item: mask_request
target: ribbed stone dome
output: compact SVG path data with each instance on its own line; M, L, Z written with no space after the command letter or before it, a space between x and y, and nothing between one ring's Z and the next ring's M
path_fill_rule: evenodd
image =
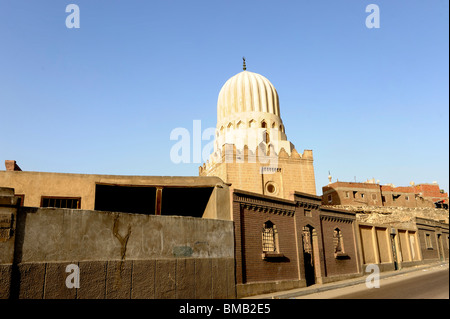
M267 78L259 74L247 71L243 71L230 78L223 86L219 94L217 108L218 124L230 117L235 117L237 113L264 112L280 117L279 101L277 91Z
M290 156L293 146L287 139L282 121L280 115L279 98L276 90L267 78L259 74L247 71L244 63L244 71L237 74L226 81L219 93L217 105L217 129L214 147L216 151L220 150L224 144L232 144L236 145L237 149L241 149L246 145L250 151L255 151L261 142L274 147L275 152L279 152L282 147Z

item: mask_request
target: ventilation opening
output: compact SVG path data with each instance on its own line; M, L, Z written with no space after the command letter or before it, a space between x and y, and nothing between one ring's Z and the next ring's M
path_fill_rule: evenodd
M95 210L144 214L155 214L155 209L156 187L147 187L107 185L102 185L96 184L95 205Z
M176 215L181 216L202 217L212 193L214 188L213 187L197 188L187 188L165 187L162 192L162 202L161 215Z
M275 184L271 182L270 182L266 184L266 188L267 194L271 195L276 194L277 190L277 188Z
M209 201L214 188L210 187L189 188L183 187L161 187L157 198L157 188L148 186L128 186L106 185L96 185L95 210L131 213L159 215L174 215L181 216L202 217Z

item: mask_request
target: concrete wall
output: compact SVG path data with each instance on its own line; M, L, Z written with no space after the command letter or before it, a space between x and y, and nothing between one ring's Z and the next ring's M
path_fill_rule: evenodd
M21 171L0 171L0 187L14 188L16 194L24 195L24 201L23 205L31 207L41 207L41 196L72 197L81 197L81 209L95 210L95 192L97 184L129 186L168 187L183 187L187 188L204 187L209 187L214 188L212 199L208 205L207 214L207 218L226 219L230 220L229 195L228 185L223 183L221 179L213 176L205 177L137 176L107 175L36 172ZM162 204L164 206L164 191L163 193ZM198 212L200 216L204 212Z
M42 208L24 208L19 209L17 231L16 236L24 235L22 245L16 247L16 254L20 252L20 262L62 261L81 260L108 260L121 259L123 254L127 259L172 258L176 256L201 258L210 257L216 258L225 257L233 257L233 237L232 222L226 221L174 216L161 216L64 209ZM129 235L126 245L123 238Z
M12 237L0 240L0 298L11 298L235 298L234 247L233 222L229 221L173 216L162 216L65 209L17 207L6 201L0 195L0 217L11 216L13 221ZM64 283L68 275L65 271L68 264L77 264L80 270L80 288L68 289Z
M364 267L369 264L377 264L381 271L395 270L403 267L413 266L423 262L422 256L420 252L421 248L418 238L416 229L399 229L387 225L367 224L358 223L360 240L362 263ZM391 236L393 236L394 243L393 244Z

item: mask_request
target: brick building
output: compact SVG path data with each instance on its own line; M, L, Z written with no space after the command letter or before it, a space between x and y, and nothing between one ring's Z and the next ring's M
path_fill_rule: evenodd
M377 206L396 207L427 207L448 208L448 194L441 190L438 184L421 184L404 187L397 187L390 185L382 185L375 183L334 182L322 187L323 195L322 201L323 205Z
M355 213L329 208L321 208L321 197L304 193L295 192L290 201L234 189L232 206L235 229L236 291L238 297L308 286L317 283L324 283L359 276L361 271L358 254L355 233Z
M449 250L450 246L449 239L449 227L448 223L443 223L438 221L422 218L415 217L414 221L418 230L419 238L419 244L421 251L422 256L424 261L435 260L439 260L443 261L449 259Z

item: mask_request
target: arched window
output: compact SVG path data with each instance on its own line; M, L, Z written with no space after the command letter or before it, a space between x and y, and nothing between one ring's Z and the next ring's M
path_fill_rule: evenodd
M270 138L269 134L267 130L264 130L262 138L264 143L266 143L266 144L270 142Z
M277 246L277 235L276 226L270 221L268 221L264 224L262 232L262 237L263 251L266 252L276 252L278 251Z
M342 232L339 228L335 228L334 231L333 237L334 251L335 254L340 254L344 253L343 239Z

